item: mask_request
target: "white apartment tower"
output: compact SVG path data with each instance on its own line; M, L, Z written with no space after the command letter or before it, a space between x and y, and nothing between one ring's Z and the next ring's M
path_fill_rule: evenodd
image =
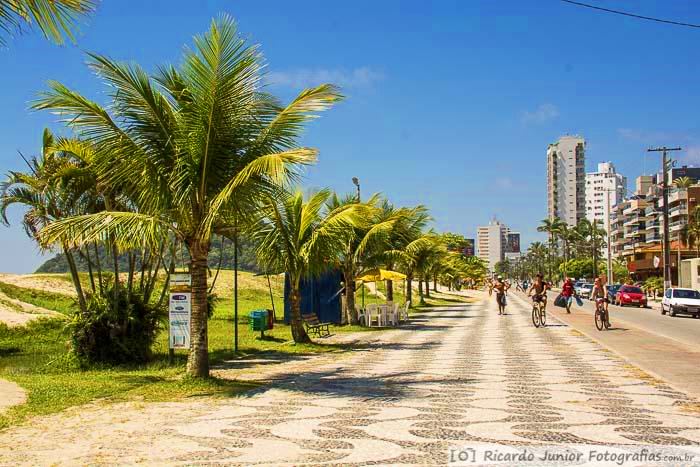
M627 185L627 179L623 175L616 173L614 165L610 162L598 163L598 168L597 172L591 172L586 174L585 184L586 206L586 217L590 222L597 221L605 228L613 207L624 199Z
M604 162L598 164L597 172L591 172L586 174L585 190L586 200L586 217L591 223L596 222L607 231L611 228L610 217L616 205L624 200L627 184L627 179L622 175L616 173L614 165L610 162ZM607 248L603 248L603 257L607 256Z
M507 237L509 230L506 226L495 219L494 219L486 226L481 226L477 228L477 256L488 263L488 267L493 272L496 264L504 259Z
M586 215L585 196L585 141L581 136L561 136L558 141L549 145L547 151L547 178L548 200L548 218L552 219L556 217L560 218L570 226L575 226Z

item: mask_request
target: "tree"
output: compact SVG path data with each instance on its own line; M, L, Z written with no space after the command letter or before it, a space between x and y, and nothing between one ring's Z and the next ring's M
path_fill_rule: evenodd
M383 210L377 207L380 201L379 195L374 195L365 203L366 211L364 222L358 222L348 227L347 231L342 233L344 240L344 246L340 251L339 260L345 283L345 316L348 316L352 324L357 324L359 319L355 304L355 279L359 274L363 265L371 255L373 251L386 249L389 236L394 225L404 214L404 210ZM336 210L359 204L355 196L347 196L341 199L335 193L327 202L329 210Z
M56 179L56 175L63 165L59 157L52 149L54 142L54 135L46 128L43 134L41 154L26 161L30 172L10 171L6 180L0 186L0 215L4 224L9 226L7 215L7 210L11 205L20 204L27 208L23 218L22 224L27 235L38 241L40 231L47 226L74 213L75 200L70 191L59 185ZM59 244L66 259L76 292L80 309L84 312L86 308L86 301L74 259L73 250L65 240Z
M0 4L0 28L5 36L12 35L14 31L22 31L23 25L31 26L36 25L46 38L58 44L63 44L66 38L72 41L74 39L73 32L76 28L76 23L79 18L93 12L96 6L96 1L92 0L2 0ZM0 36L0 45L5 45L6 39Z
M45 246L62 240L77 246L112 237L119 248L137 248L146 243L154 246L169 234L186 245L191 261L192 295L191 347L187 367L189 375L203 377L209 374L207 318L207 264L212 235L237 233L247 214L255 211L261 200L273 193L294 174L297 167L315 162L317 150L297 146L297 138L305 123L342 98L335 86L327 85L305 90L286 107L262 90L262 57L256 46L248 46L230 17L223 16L213 21L208 32L195 38L195 47L185 52L182 65L164 67L151 77L137 65L117 63L106 57L90 54L90 65L111 87L109 111L98 104L54 81L33 107L57 112L79 136L96 147L96 168L103 184L116 187L137 203L135 212L106 211L59 221L44 228L40 235Z
M686 176L682 177L678 177L674 182L674 185L679 189L685 190L694 184L694 180Z
M296 343L310 342L301 318L300 285L302 279L319 274L330 268L345 246L346 232L360 223L362 216L367 214L367 207L356 203L340 206L323 215L323 207L332 195L327 189L318 192L305 201L301 192L283 193L266 201L262 210L263 215L256 227L258 246L256 250L260 262L269 270L286 272L290 286L291 322L292 337Z
M548 234L549 238L549 279L552 280L552 268L554 263L554 259L556 255L555 241L564 223L560 218L556 217L552 219L543 219L537 229L540 232L544 232Z

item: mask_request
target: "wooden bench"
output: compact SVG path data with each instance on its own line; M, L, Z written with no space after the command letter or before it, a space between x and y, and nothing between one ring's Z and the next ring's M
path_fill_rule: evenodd
M309 314L302 314L302 318L305 325L306 330L309 335L313 335L317 337L322 338L330 336L331 334L329 329L330 323L321 323L315 313L311 313Z

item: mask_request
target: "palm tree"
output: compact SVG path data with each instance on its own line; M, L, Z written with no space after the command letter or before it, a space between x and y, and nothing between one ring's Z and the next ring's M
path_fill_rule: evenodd
M311 342L303 326L300 304L300 282L304 278L319 274L332 267L332 260L338 256L345 246L345 232L360 223L361 214L366 214L368 207L356 203L344 205L334 209L324 215L323 208L331 196L330 190L321 190L305 201L301 192L289 193L282 193L276 197L268 199L263 208L263 216L258 225L257 232L258 245L256 252L260 262L268 270L281 270L287 272L290 289L291 319L291 332L295 342Z
M342 98L334 86L324 85L304 91L285 107L270 95L262 92L262 58L256 46L248 46L230 17L224 16L213 21L207 34L196 37L194 48L186 50L181 67L163 67L152 77L136 65L117 63L104 56L90 55L90 66L113 88L109 110L54 81L33 107L60 113L76 134L96 147L95 166L103 185L117 187L134 202L135 212L107 211L56 222L43 229L40 236L45 245L64 240L75 246L113 237L118 248L139 248L145 243L155 247L169 234L188 249L192 282L191 346L187 367L189 375L202 377L209 374L207 318L207 263L212 235L218 233L230 235L243 225L247 214L254 212L262 199L275 192L294 175L297 168L315 161L317 150L297 147L297 138L305 122Z
M344 240L344 247L341 251L339 260L345 283L345 314L352 324L357 324L359 319L355 304L355 278L360 275L363 264L366 264L373 251L381 251L385 249L394 224L405 215L404 210L396 210L386 213L378 207L381 198L375 194L365 204L366 215L362 222L356 223L343 234ZM357 197L351 195L341 198L334 194L328 201L328 209L333 210L342 209L354 205L358 205Z
M76 27L76 22L79 17L92 13L96 6L96 0L2 0L0 4L0 28L5 35L12 35L14 31L21 31L24 25L36 25L46 38L58 44L63 44L66 38L72 41L74 37L72 32ZM0 45L5 45L6 39L0 36Z
M424 229L430 219L427 209L421 205L411 208L406 208L398 209L386 200L381 207L380 218L385 220L392 219L396 219L388 236L387 241L377 253L378 259L378 263L383 265L387 270L393 270L396 266L396 262L393 256L385 254L388 251L401 250L413 241L421 237ZM386 281L387 301L393 301L393 280Z
M558 232L560 232L563 221L557 217L552 218L554 219L542 219L540 226L537 227L537 231L542 232L546 232L549 237L549 276L550 280L552 279L553 255L555 255L555 240Z
M535 268L536 268L535 273L539 273L543 272L545 259L548 254L548 249L543 243L539 242L533 242L528 249L528 255L532 258Z
M693 185L694 181L694 180L686 176L682 177L678 177L674 182L674 185L679 189L686 189Z
M15 204L20 204L27 208L22 221L24 229L28 236L38 240L40 231L47 226L74 213L76 202L72 192L59 185L56 178L57 173L64 167L60 155L53 151L54 138L50 130L44 129L42 151L40 157L33 157L26 161L29 169L29 173L10 171L6 180L0 186L0 215L4 224L10 225L6 214L8 207ZM78 273L72 249L66 240L59 243L66 259L75 289L80 309L83 313L86 309L86 301Z

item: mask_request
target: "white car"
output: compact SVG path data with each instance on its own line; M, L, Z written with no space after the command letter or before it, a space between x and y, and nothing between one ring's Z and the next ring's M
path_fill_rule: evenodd
M587 283L585 283L580 286L576 292L579 297L584 298L590 299L591 293L593 289L593 284Z
M700 292L694 289L678 288L669 288L666 291L662 300L661 309L662 316L668 312L671 317L677 314L691 314L696 318L700 318Z

